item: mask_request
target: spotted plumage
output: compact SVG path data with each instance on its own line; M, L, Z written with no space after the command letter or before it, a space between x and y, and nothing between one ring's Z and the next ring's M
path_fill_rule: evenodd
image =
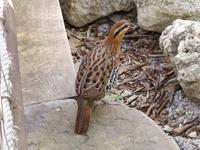
M104 97L107 90L113 85L117 71L120 53L120 46L125 33L128 31L129 26L129 22L126 20L121 20L112 27L110 32L108 36L104 41L91 51L83 58L78 71L75 86L77 97L78 110L77 113L75 129L75 133L80 134L84 134L87 132L90 118L94 101L98 101Z
M118 75L119 65L117 64L115 68L114 66L114 69L112 71L107 84L106 87L106 92L109 92L112 88L115 83L116 79L117 81Z

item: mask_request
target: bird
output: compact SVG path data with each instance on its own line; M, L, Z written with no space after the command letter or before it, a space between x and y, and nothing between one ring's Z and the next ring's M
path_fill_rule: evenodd
M110 31L108 35L103 42L97 45L97 46L84 56L80 64L77 74L75 84L76 99L78 107L75 126L74 133L81 135L86 135L88 130L90 120L92 113L94 102L101 100L105 95L107 89L111 87L110 83L113 83L114 77L116 73L116 69L118 65L120 58L120 50L122 41L125 34L130 28L130 22L124 19L119 21L112 26Z

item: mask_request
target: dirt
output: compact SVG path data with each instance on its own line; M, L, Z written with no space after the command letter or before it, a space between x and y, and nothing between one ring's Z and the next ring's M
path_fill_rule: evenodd
M179 84L176 79L176 73L174 66L160 49L159 46L159 39L160 33L157 33L143 30L137 25L136 14L130 11L130 13L120 12L104 18L102 18L82 28L74 28L66 23L66 28L72 52L74 63L78 64L83 56L91 50L106 37L112 25L120 19L128 19L134 26L134 30L129 31L124 38L121 48L122 53L121 54L120 68L118 74L118 79L114 87L107 95L105 99L112 102L118 102L127 104L130 108L134 107L143 112L151 118L168 134L174 138L182 150L196 150L200 149L200 104L196 101L185 97Z

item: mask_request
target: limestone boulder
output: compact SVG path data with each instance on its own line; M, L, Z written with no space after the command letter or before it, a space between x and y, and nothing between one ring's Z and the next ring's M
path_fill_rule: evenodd
M128 11L134 8L135 8L134 1L132 0L88 0L60 0L60 2L63 12L64 18L72 25L76 27L80 27L92 22L97 19L101 17L107 16L115 12L120 11Z
M178 19L178 20L174 21L171 25L164 30L160 38L160 45L161 49L167 53L170 57L172 61L175 65L177 70L178 75L178 79L184 91L187 96L195 98L200 99L200 24L199 22Z
M164 28L171 24L174 20L179 19L192 20L196 21L200 20L200 1L198 0L144 0L146 1L139 0L135 0L136 5L137 7L138 17L138 22L139 26L147 30L160 32L164 30Z

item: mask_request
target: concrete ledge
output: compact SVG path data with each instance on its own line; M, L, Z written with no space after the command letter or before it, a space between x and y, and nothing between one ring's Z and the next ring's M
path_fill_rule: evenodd
M26 106L25 111L27 118L27 123L29 135L29 150L34 150L38 149L45 150L87 150L132 150L179 150L179 149L175 142L166 135L153 121L137 110L131 109L124 105L97 105L94 111L88 133L88 136L82 136L74 134L74 128L76 112L76 102L72 100L68 100L64 101L54 101L52 102Z
M72 59L71 52L69 46L59 3L59 0L15 0L14 4L16 8L18 41L20 62L21 70L24 104L29 104L46 101L72 95L74 95L74 84L75 72Z

